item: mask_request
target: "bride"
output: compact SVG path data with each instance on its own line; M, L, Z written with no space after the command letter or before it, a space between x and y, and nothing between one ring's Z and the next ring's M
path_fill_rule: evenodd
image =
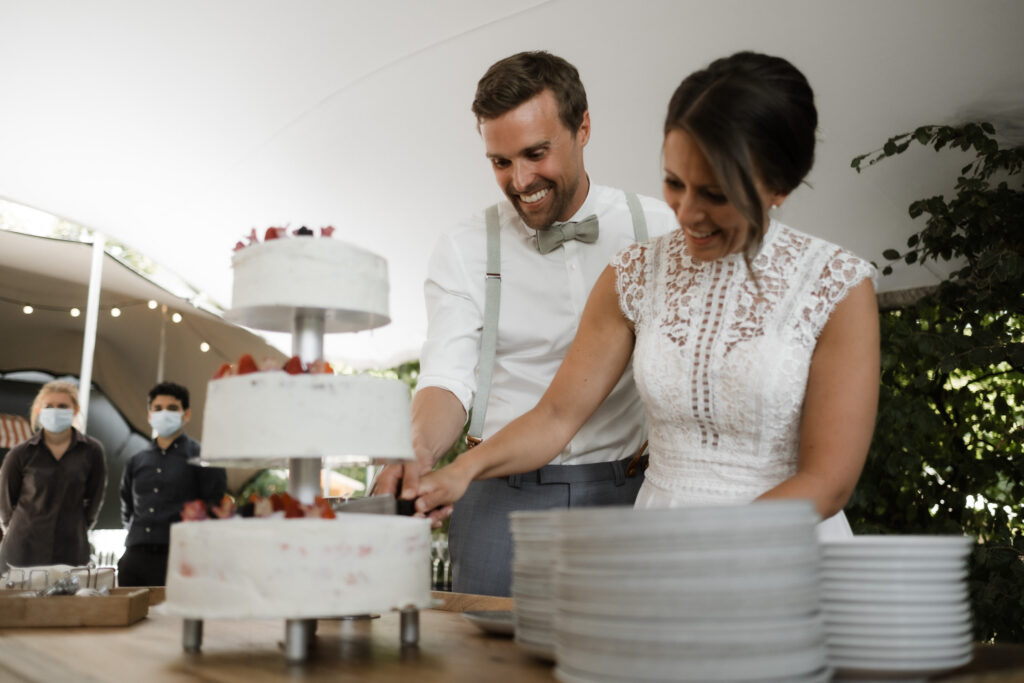
M680 230L620 252L592 290L575 340L553 382L536 407L446 467L422 478L416 508L439 522L472 481L532 470L545 465L564 447L616 383L630 359L648 417L650 461L636 507L666 507L730 503L773 498L810 498L824 520L818 534L826 538L851 534L842 511L861 473L873 430L879 384L879 332L872 266L844 249L781 224L770 215L803 180L813 164L817 114L811 89L803 74L783 58L744 51L716 61L685 78L670 100L664 128L664 196L679 220Z

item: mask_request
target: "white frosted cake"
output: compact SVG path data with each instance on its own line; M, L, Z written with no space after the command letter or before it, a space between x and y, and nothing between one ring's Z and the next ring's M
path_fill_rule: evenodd
M427 608L430 604L430 535L429 520L399 516L347 513L331 519L237 518L176 523L171 529L164 612L192 619L221 618L314 618L346 616L408 608Z
M224 461L303 457L345 460L348 453L378 460L409 460L414 458L411 444L409 388L402 381L363 375L305 374L292 375L282 371L270 371L218 378L208 382L201 442L203 460L216 463Z
M249 327L269 331L292 332L295 309L315 309L325 311L325 333L332 333L371 329L390 323L388 303L389 288L386 260L378 255L340 240L318 237L289 237L251 244L234 252L232 260L234 282L231 311L226 314L227 319Z

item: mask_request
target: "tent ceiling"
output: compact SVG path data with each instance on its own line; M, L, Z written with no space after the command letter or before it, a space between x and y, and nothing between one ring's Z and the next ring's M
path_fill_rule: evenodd
M157 381L161 326L167 342L163 378L190 388L193 416L189 431L198 437L202 432L202 419L207 383L223 362L234 362L245 352L258 359L269 358L281 362L284 355L254 334L203 311L161 289L108 255L104 262L93 379L136 429L147 435L146 394ZM79 375L86 305L92 246L0 231L0 371L43 369L55 374ZM27 316L20 303L30 302L36 310ZM68 312L73 306L83 310L83 315L74 319ZM113 305L121 308L122 314L115 319L108 312ZM174 323L168 318L174 312L182 313L181 323ZM168 308L148 309L150 299ZM199 349L203 340L211 346L207 353Z
M1021 107L1024 4L997 0L864 0L719 1L513 0L383 0L379 2L204 0L146 3L123 0L0 0L0 93L0 196L61 215L124 241L229 306L231 245L252 227L335 224L339 236L383 255L390 261L392 325L377 331L328 338L328 350L347 363L381 365L416 355L425 327L421 290L427 254L440 231L498 198L468 109L477 78L493 60L522 49L549 48L576 63L588 88L594 133L586 158L593 180L659 196L660 121L669 95L682 76L718 56L746 48L783 54L805 70L817 91L822 140L812 178L785 206L782 219L880 262L882 249L900 246L913 226L905 211L912 198L945 190L957 160L937 164L925 153L909 155L858 175L848 167L851 157L878 147L889 136L924 123L943 122ZM936 276L915 265L879 282L884 290L932 283Z

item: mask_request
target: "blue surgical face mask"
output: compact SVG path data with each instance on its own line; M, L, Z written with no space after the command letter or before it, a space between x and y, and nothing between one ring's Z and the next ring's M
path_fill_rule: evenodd
M151 412L149 420L150 424L160 437L167 438L179 431L182 427L183 423L183 414L178 411L161 410Z
M69 408L42 408L39 414L38 422L45 430L51 433L61 433L71 427L74 416L74 411Z

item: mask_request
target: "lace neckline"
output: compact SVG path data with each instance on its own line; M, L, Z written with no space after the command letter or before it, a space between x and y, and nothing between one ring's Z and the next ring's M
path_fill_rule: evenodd
M691 267L700 270L719 264L723 267L732 264L743 263L743 252L730 253L720 258L708 261L698 259L690 254L683 230L681 228L673 232L673 238L680 243L680 247L684 263L688 263ZM765 253L767 249L776 238L781 229L781 225L775 218L770 218L768 227L756 251L750 258L751 265Z

